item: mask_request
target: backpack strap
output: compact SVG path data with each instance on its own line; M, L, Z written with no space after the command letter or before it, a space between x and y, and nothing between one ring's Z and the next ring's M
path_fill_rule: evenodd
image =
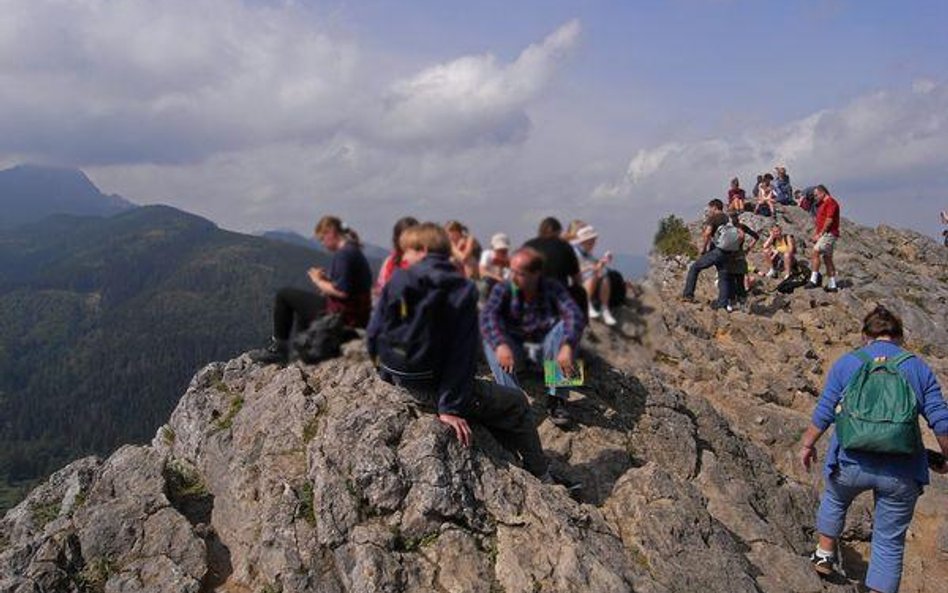
M866 364L874 362L873 360L867 353L860 349L853 351L853 354L860 360L862 364Z
M908 352L904 352L897 356L890 361L890 364L897 367L903 362L909 359L914 357L914 354Z

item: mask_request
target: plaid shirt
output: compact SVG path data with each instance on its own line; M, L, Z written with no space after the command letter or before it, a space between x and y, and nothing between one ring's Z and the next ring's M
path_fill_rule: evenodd
M481 334L492 350L505 343L512 346L514 342L542 342L545 336L556 323L563 320L565 328L565 340L576 350L586 324L582 312L562 284L557 281L541 277L538 286L538 293L532 301L527 302L522 291L515 288L511 282L502 282L494 286L480 314Z

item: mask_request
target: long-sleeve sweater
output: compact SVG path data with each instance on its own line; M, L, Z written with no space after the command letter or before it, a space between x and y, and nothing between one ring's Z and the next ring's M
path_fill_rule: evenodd
M870 453L844 450L840 446L834 430L824 464L824 475L829 476L838 464L857 464L877 473L902 477L912 477L921 485L929 484L929 471L925 451L921 450L911 456ZM901 363L899 369L916 394L919 412L936 435L948 435L948 408L935 376L929 367L918 357L912 357ZM835 422L836 408L848 383L862 365L862 361L851 352L836 361L828 374L823 392L812 415L812 424L823 431ZM861 349L872 358L881 357L893 358L904 352L899 346L889 341L877 340Z
M435 366L436 375L433 383L419 387L436 390L437 412L463 416L471 410L474 397L473 389L477 355L480 344L477 317L477 290L473 282L463 277L447 256L429 253L423 260L404 270L396 270L390 280L384 287L367 328L367 346L370 356L377 355L379 336L383 329L385 312L392 310L391 304L401 298L407 291L417 294L425 290L443 290L444 296L432 329L432 338L436 343L432 349L437 355Z
M565 329L565 340L576 350L585 327L585 320L582 312L562 284L552 279L540 277L537 295L531 300L526 299L523 291L516 288L512 282L499 283L495 285L481 311L480 327L484 340L490 348L495 349L503 343L513 346L512 342L541 342L556 323L563 320Z

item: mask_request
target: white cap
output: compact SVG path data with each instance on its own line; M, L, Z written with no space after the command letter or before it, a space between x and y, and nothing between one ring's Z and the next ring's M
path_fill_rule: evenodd
M492 236L490 243L491 248L495 250L506 249L510 249L510 241L507 235L503 233L497 233Z
M582 227L577 231L575 236L572 241L572 244L577 245L598 237L598 234L593 226L588 225Z

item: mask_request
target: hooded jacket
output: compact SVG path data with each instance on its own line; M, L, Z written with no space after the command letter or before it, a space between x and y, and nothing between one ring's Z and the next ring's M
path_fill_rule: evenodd
M436 343L433 351L439 354L435 364L436 376L432 382L421 385L402 384L409 388L417 387L428 391L435 390L437 412L463 416L471 410L474 396L473 387L479 341L477 308L478 294L474 283L462 276L447 256L440 254L428 254L423 260L404 270L396 270L388 283L384 286L367 328L367 346L370 356L375 358L378 352L378 340L384 324L383 315L392 309L389 305L400 298L405 291L440 290L445 294L437 314L431 336ZM382 374L384 380L392 379Z

